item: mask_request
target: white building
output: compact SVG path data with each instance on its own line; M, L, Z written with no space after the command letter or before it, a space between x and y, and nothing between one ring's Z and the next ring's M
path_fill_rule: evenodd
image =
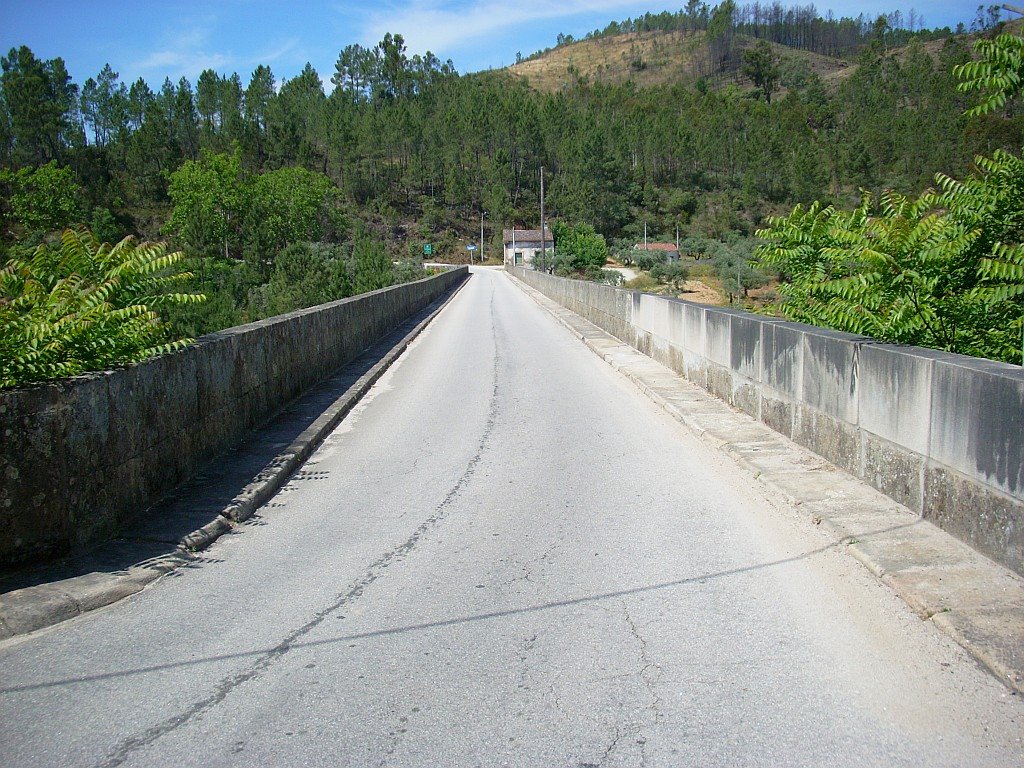
M504 264L509 265L528 265L532 263L536 254L540 252L542 247L540 230L514 229L503 229L504 253ZM554 249L554 243L552 235L549 229L545 227L544 248L549 251Z

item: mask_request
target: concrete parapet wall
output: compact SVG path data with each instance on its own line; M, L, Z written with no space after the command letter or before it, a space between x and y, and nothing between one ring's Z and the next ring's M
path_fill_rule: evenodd
M511 267L509 273L747 413L850 472L1002 564L1024 574L1024 367L919 348L886 344L858 336L723 308L712 307Z
M299 394L325 378L467 278L467 267L459 267L431 277L207 335L183 350L132 367L0 393L0 565L65 552L110 535L219 452L231 446Z

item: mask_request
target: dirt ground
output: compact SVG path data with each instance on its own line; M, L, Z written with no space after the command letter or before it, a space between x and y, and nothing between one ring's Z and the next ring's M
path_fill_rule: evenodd
M679 298L694 302L712 305L722 305L726 302L720 292L711 287L699 280L687 280L683 286L683 291L679 294Z

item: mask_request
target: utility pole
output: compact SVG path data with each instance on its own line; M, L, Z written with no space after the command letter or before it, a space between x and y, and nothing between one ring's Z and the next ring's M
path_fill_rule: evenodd
M644 247L645 253L648 249L648 242L647 223L645 219L644 226Z
M541 165L540 172L540 230L542 258L541 263L546 268L546 249L545 226L544 195L544 167Z
M481 219L480 240L481 262L482 264L485 260L484 251L484 218L487 212L481 209Z

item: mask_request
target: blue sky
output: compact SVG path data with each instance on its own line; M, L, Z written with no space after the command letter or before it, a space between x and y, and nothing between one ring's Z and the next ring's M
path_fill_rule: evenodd
M244 83L258 64L269 64L278 80L295 76L308 60L328 82L340 49L351 43L374 45L387 31L404 35L410 54L431 50L443 60L451 58L461 73L512 64L518 51L525 55L554 44L558 32L580 36L611 21L664 10L677 10L683 4L613 0L401 0L373 3L327 1L281 3L268 0L176 0L113 0L106 2L77 2L49 0L0 0L0 52L5 53L13 46L28 45L39 58L63 57L75 82L80 84L108 62L127 84L141 76L157 88L165 76L194 80L207 67L222 73L239 72ZM839 16L917 9L930 27L970 21L979 2L946 0L904 5L874 0L827 0L816 5L822 15L830 8Z

